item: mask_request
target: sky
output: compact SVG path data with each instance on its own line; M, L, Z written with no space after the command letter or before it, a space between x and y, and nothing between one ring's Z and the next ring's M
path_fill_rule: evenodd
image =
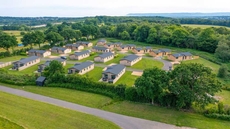
M115 0L111 1L107 0L0 0L0 16L7 16L30 17L50 16L67 17L72 17L95 16L101 15L116 16L123 16L129 13L164 13L185 12L203 12L207 13L212 12L230 12L230 0L156 0Z

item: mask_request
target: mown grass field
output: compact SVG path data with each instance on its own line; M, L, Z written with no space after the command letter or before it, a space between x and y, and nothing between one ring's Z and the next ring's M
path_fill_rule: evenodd
M208 118L200 114L189 112L178 111L174 109L170 109L168 108L155 106L148 104L138 103L126 101L123 101L110 103L112 100L106 97L100 95L99 100L96 94L82 92L60 88L46 87L40 87L30 86L22 88L22 87L3 84L14 88L16 88L21 89L27 91L48 96L75 103L93 107L102 109L108 111L126 115L145 119L157 121L175 125L180 126L185 126L203 129L225 129L230 128L230 122ZM78 94L79 94L79 96L83 95L85 96L81 99L85 99L84 101L80 99L77 98ZM111 104L106 105L104 104L109 103ZM97 101L95 105L95 100ZM228 94L228 92L225 93ZM103 105L105 106L100 106Z
M25 129L23 127L15 123L11 122L11 121L4 118L0 116L0 128L3 129Z
M74 111L48 104L36 101L9 94L2 92L0 92L1 99L0 100L0 108L1 110L0 115L25 128L32 129L58 129L56 128L65 129L77 129L75 128L84 129L90 129L94 128L103 129L113 128L115 129L119 128L119 127L111 122L108 121L94 116L79 112Z
M216 75L218 72L218 70L220 67L221 66L209 61L202 58L197 58L199 59L196 59L184 61L181 63L198 63L202 64L207 67L210 67Z
M27 58L27 56L11 56L13 57L8 57L0 59L0 62L7 62L20 60L22 58Z
M21 41L21 39L22 37L20 33L23 31L2 31L12 36L13 34L17 39L18 43L22 42Z
M145 70L144 69L150 68L157 67L161 69L164 65L162 62L158 61L152 59L142 58L143 59L132 66L130 67L132 68Z
M131 71L127 71L123 74L125 75L121 75L123 76L114 84L126 84L128 86L133 86L135 81L138 77L139 76L131 75L133 73Z
M212 27L219 28L220 27L224 27L230 29L229 27L224 26L210 25L206 25L192 24L182 24L182 26L186 26L194 28L200 28L204 29Z
M104 63L104 64L108 65L112 63L114 63L119 64L121 59L125 56L127 55L124 54L118 54L116 55L118 56L114 57L115 58L109 61Z
M102 77L103 68L99 67L94 67L94 69L90 71L89 72L84 74L84 76L86 76L90 78L94 81L99 81Z

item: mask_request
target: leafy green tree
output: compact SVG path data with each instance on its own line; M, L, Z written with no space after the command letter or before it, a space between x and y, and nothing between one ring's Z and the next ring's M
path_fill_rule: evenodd
M185 29L179 28L175 30L172 34L172 43L178 47L184 47L188 39L189 34Z
M36 32L32 32L33 38L34 36L34 42L33 40L34 43L39 45L39 49L40 48L40 44L41 44L45 42L45 36L43 32L39 31L34 31Z
M55 60L54 60L50 62L49 66L47 66L44 70L43 75L49 79L49 81L54 82L61 82L61 81L64 77L65 71L62 64L59 62Z
M143 42L147 42L146 41L149 35L150 26L147 24L143 24L145 25L142 25L135 29L134 33L135 35L135 40Z
M145 97L149 99L151 99L151 103L154 104L154 99L160 97L163 93L166 88L167 90L167 88L169 84L169 77L165 71L160 69L156 67L153 68L144 70L143 75L140 77L136 79L135 84L136 89L137 87L137 92L140 94L144 94Z
M55 43L65 40L64 39L59 33L54 32L50 32L46 35L45 39L49 42L51 47L55 45Z
M212 29L214 28L208 28L203 30L202 30L198 37L198 44L197 44L199 49L203 51L211 52L214 53L217 47L218 42L217 37L214 30Z
M230 46L230 41L228 40L222 40L220 41L219 41L218 45L215 51L215 56L219 59L220 59L224 62L228 62L230 59L230 48L229 44Z
M64 40L69 40L75 38L76 34L76 32L72 29L67 29L62 31L61 30L60 35L66 39Z
M228 67L226 65L222 64L218 71L218 77L222 78L226 78L228 74Z
M80 30L76 30L75 32L75 36L74 36L76 40L80 40L82 36L82 34Z
M1 33L0 36L0 48L4 48L5 50L9 51L9 48L12 48L13 51L15 49L13 48L17 46L17 40L15 36L11 36L5 33Z
M124 40L129 40L130 38L130 36L128 32L126 31L121 32L123 33L119 33L119 37Z
M21 40L23 45L26 46L30 45L31 49L35 40L35 35L31 32L29 32L25 34Z
M206 67L202 64L192 63L186 64L182 64L178 66L170 73L171 83L169 87L169 91L177 98L176 101L176 108L180 109L183 108L190 108L192 104L193 103L194 103L198 106L204 108L204 105L205 106L210 103L215 102L215 100L212 96L217 92L221 91L221 87L222 87L221 83L216 79L216 75L212 73L212 70L208 67Z

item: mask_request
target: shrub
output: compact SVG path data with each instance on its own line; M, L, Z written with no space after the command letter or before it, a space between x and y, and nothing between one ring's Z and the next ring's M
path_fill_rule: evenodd
M222 114L213 113L211 114L205 114L206 118L207 117L218 119L230 121L230 115Z

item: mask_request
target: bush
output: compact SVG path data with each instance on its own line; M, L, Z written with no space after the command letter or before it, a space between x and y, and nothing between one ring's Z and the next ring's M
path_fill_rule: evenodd
M228 74L228 67L225 65L221 65L221 66L218 71L218 77L222 78L226 78Z
M207 117L218 119L230 121L230 115L222 114L213 113L211 114L205 114L206 118Z

